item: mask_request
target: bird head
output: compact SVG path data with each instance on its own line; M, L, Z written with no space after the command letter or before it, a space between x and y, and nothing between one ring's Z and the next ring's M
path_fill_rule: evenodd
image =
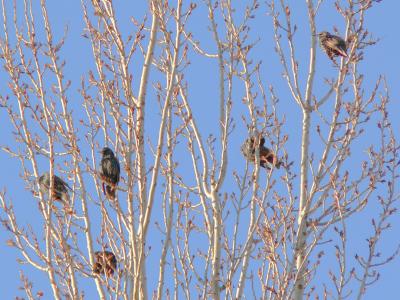
M105 147L101 150L101 154L104 156L102 157L114 157L114 153L110 148L106 147Z
M330 33L326 31L323 31L319 33L318 34L319 39L328 38L330 35Z
M48 185L50 184L50 176L48 172L45 173L39 177L39 184L43 184Z

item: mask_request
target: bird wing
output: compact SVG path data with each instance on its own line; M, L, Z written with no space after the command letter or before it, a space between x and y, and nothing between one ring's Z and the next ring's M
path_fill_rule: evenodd
M71 192L72 190L72 189L64 180L63 182L64 186L70 190Z
M349 57L348 56L346 52L346 43L339 38L335 37L334 38L328 39L326 41L326 45L327 47L332 49L339 53L341 55L345 57Z
M54 181L55 187L58 186L60 187L60 191L63 192L67 192L67 188L71 190L72 190L70 186L64 181L60 178L59 177L55 177L55 183Z
M111 182L115 184L119 182L120 171L120 167L119 163L117 159L104 159L101 164L102 164L102 174L106 177L113 180Z

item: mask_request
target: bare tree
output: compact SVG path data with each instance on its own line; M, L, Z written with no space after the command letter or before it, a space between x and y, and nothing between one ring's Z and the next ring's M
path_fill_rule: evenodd
M305 0L308 19L293 16L289 1L271 0L265 5L254 0L235 3L229 0L197 2L151 0L142 20L131 19L129 31L120 25L117 12L122 4L107 0L81 1L85 25L83 36L90 43L95 69L88 69L79 82L64 75L66 63L60 53L68 37L55 37L45 1L40 1L40 12L34 9L32 1L14 2L12 9L2 0L3 32L1 43L1 58L8 81L8 91L1 91L1 108L7 111L16 141L1 148L19 162L23 181L32 194L31 208L37 208L34 218L43 228L35 230L19 218L13 206L14 196L5 190L0 194L1 220L10 237L8 244L17 250L22 261L46 274L55 299L80 299L89 293L97 293L100 299L178 299L182 298L243 299L363 298L367 288L379 278L378 268L392 260L398 254L398 245L394 242L392 254L382 258L379 248L382 235L388 230L400 196L395 187L399 174L399 149L388 114L389 92L384 75L378 78L371 90L366 87L367 75L360 73L359 66L365 63L363 52L378 41L372 38L365 23L365 15L378 1L371 0L330 2ZM315 23L322 8L338 14L345 25L343 33L334 32L346 41L347 57L333 57L330 78L323 78L316 73L318 33L324 30ZM200 85L207 88L209 81L217 83L216 99L205 101L202 110L218 111L217 121L197 111L202 95L194 95L190 74L197 59L209 63L213 71ZM121 177L114 198L104 191L100 169L101 149L106 146L113 150L121 166ZM348 250L351 237L358 233L348 229L353 218L372 207L370 233L366 247L358 244L356 257ZM257 47L266 38L253 23L260 18L273 29L274 51L257 60ZM270 71L261 62L279 61L286 88L277 88L265 80ZM302 121L302 127L290 129L282 110L288 108L299 111L297 119ZM22 273L21 279L27 297L34 300L33 279ZM207 34L196 34L193 19L203 22L200 30L208 29ZM301 145L289 147L291 135L301 135ZM299 61L300 51L309 50L308 60ZM298 38L299 28L308 34L308 40ZM38 179L46 172L46 186ZM76 91L70 89L73 83L81 87ZM369 142L364 149L357 144ZM242 150L244 159L236 159Z

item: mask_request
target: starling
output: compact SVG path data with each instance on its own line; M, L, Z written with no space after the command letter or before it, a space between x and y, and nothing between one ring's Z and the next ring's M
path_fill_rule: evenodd
M113 275L117 267L117 261L115 256L112 252L108 251L99 251L95 252L95 262L93 268L93 273L98 274L104 274L109 277Z
M338 36L330 34L330 33L325 31L318 34L319 38L319 42L321 47L332 61L335 56L339 56L348 57L347 52L346 54L347 48L347 46L345 40Z
M260 138L259 148L260 166L267 169L271 168L268 166L273 166L279 169L282 163L278 161L276 156L273 151L268 148L264 146L265 138ZM256 139L253 137L249 137L244 143L241 148L242 153L246 159L254 163L256 159L255 158L256 147L255 145Z
M111 149L107 147L102 149L101 170L100 175L103 182L102 186L103 188L103 192L108 198L114 199L115 197L116 187L118 184L120 177L120 165L118 160Z
M69 196L68 189L72 190L71 189L66 182L65 182L59 177L55 175L53 175L53 192L51 197L52 199L61 201L65 203L69 203ZM39 183L40 189L43 194L45 194L49 195L50 183L50 175L48 172L39 177Z

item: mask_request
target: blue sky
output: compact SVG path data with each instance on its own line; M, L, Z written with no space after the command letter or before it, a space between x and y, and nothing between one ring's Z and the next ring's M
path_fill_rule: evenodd
M391 99L390 112L395 129L400 129L400 122L397 116L400 112L399 100L400 96L399 75L398 37L400 1L383 0L367 13L366 23L373 36L380 39L378 44L366 50L360 69L365 73L366 83L373 84L380 74L385 74L390 90ZM279 114L286 117L285 129L289 135L288 149L292 160L298 162L300 157L299 146L301 137L300 135L301 113L291 98L286 84L281 75L282 69L274 49L272 22L267 13L267 8L262 1L257 17L252 24L253 36L261 38L254 51L254 60L263 59L262 75L267 84L273 85L280 100ZM80 1L48 1L48 11L56 39L63 37L64 27L68 26L67 38L61 54L66 61L65 76L73 81L69 95L78 114L81 98L77 90L80 85L80 80L94 65L89 41L81 37L84 25ZM190 84L190 97L194 113L198 119L203 137L215 131L215 127L218 117L218 109L213 109L218 92L217 65L192 53L190 66L186 78ZM36 228L40 228L41 224L32 215L34 209L32 195L26 189L20 177L20 168L18 160L10 159L8 153L0 152L0 160L3 164L4 172L0 173L0 188L5 187L8 195L13 201L21 223L30 222ZM0 289L2 298L7 299L23 295L19 289L19 271L22 266L15 261L20 256L11 248L6 246L5 241L9 238L2 229L0 236L0 250L4 263L0 273ZM380 270L381 276L380 280L368 290L365 299L376 299L380 298L395 299L398 280L397 271L400 266L400 259L396 260ZM309 49L308 24L303 22L307 19L304 1L290 1L292 14L299 28L297 40L304 38L304 43L298 43L297 47L300 70L306 70ZM204 22L206 10L200 5L193 15L193 21L188 25L195 37L201 41L203 47L211 52L216 51L208 27ZM132 15L141 21L147 0L135 5L124 1L114 1L119 17L119 23L125 35L133 28L128 18ZM369 219L373 212L373 207L351 220L349 228L351 239L349 252L353 251L353 246L362 245L368 232L370 224ZM317 31L331 31L334 25L343 33L344 24L332 7L331 1L325 1L317 18ZM392 221L393 229L383 240L382 250L384 254L391 253L400 240L398 233L400 226L399 219L397 215ZM318 48L316 82L322 84L324 77L332 76L332 64ZM0 117L2 121L1 138L1 145L15 145L11 125L4 110L0 110ZM29 277L34 280L35 287L48 291L47 281L39 272L30 268L24 268ZM240 119L236 119L236 132L231 145L238 149L243 140L242 136L245 131ZM0 93L9 93L5 73L3 69L0 73ZM244 108L240 105L242 94L237 94L234 109L239 116ZM243 162L239 151L234 150L232 157L235 161L234 167L238 167ZM372 141L375 136L369 136L360 142L355 151ZM134 77L139 78L140 68L134 66ZM158 111L147 115L150 118L157 118ZM354 168L358 167L357 158L353 158ZM150 241L159 239L156 234L150 237ZM138 81L134 80L134 88L137 93ZM314 149L318 153L318 145L314 145ZM315 91L324 92L323 87ZM400 138L398 130L396 138ZM228 191L230 186L224 186Z

